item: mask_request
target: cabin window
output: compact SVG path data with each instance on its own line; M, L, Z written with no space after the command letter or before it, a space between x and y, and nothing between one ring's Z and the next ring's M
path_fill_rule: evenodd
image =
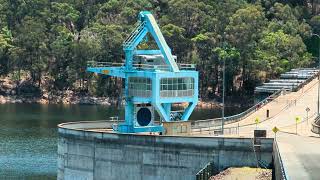
M194 78L190 77L183 77L181 78L162 78L160 81L160 96L163 97L190 97L194 95Z
M152 87L151 79L150 78L140 77L129 77L129 89L128 87L129 92L129 96L147 97L150 97L152 92L151 93Z

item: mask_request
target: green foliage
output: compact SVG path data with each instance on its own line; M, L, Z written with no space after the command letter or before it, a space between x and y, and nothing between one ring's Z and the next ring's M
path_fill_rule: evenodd
M301 37L297 36L293 36L285 33L281 30L275 32L266 32L258 44L259 44L256 53L257 58L256 62L259 68L260 69L265 71L271 76L278 75L293 68L306 66L310 60L310 55L306 51L306 47L303 42Z
M283 33L294 35L298 34L302 36L303 37L305 37L309 35L311 29L309 25L304 22L306 21L299 21L299 14L293 9L288 5L281 4L279 3L275 3L273 7L270 10L270 14L272 18L271 23L270 21L268 29L274 31L282 30L285 32Z
M317 16L313 16L310 20L310 23L313 27L314 32L316 33L320 33L320 15L315 15Z
M257 41L260 37L263 30L267 22L263 11L261 6L250 5L245 8L237 10L234 14L230 17L228 26L226 28L227 33L227 38L233 46L239 49L243 57L249 57L251 51L255 46Z
M141 0L110 0L106 1L96 0L50 0L0 0L0 75L14 74L17 80L21 80L20 73L24 71L33 84L41 88L42 83L46 85L48 91L71 89L78 92L90 93L94 95L118 97L121 89L121 80L115 78L95 76L85 72L86 62L93 60L99 61L122 62L123 58L122 42L135 27L138 13L143 10L149 10L154 14L173 53L178 56L178 62L185 63L196 63L200 74L200 98L213 98L221 94L221 81L222 61L226 61L227 94L232 94L244 92L252 93L253 87L267 77L275 77L280 73L296 67L308 66L314 62L308 50L312 49L313 55L317 55L318 40L309 41L311 32L320 33L320 18L317 11L318 3L314 1L261 0L257 1L239 0L169 0L163 1ZM138 48L155 48L150 37L148 44L144 43ZM49 78L50 82L42 82L43 77Z
M12 44L12 34L10 30L9 31L7 27L3 27L0 34L0 52L1 54L6 53L4 52L8 50L8 49L13 47Z
M239 57L240 57L240 55L239 51L235 48L223 48L225 49L218 47L213 50L217 55L218 53L219 58L224 61L230 59L235 59Z
M171 46L172 52L180 57L182 57L189 52L185 51L188 49L188 45L190 45L190 41L184 36L186 30L173 24L168 24L162 27L162 32L166 39L167 39L167 44L168 42Z

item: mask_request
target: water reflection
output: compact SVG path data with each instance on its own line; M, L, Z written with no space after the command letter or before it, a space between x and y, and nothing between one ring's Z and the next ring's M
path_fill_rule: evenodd
M56 179L57 130L56 128L57 124L70 121L91 120L100 120L119 115L120 120L124 118L124 109L108 108L104 106L84 105L50 105L28 104L8 104L6 105L0 105L0 125L1 129L0 134L0 179ZM203 119L216 117L220 116L221 111L218 109L196 109L190 119ZM246 108L227 108L226 114L232 114L240 112Z

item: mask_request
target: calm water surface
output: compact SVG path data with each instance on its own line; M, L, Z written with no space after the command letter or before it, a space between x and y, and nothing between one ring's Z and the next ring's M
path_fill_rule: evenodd
M8 104L0 106L0 179L56 179L57 139L57 124L70 121L97 120L102 120L112 116L116 116L120 114L121 119L124 115L124 111L120 109L109 107L93 105L50 105L28 104ZM191 119L203 119L219 117L221 109L197 109L192 114ZM238 113L247 108L226 108L226 114L229 115Z

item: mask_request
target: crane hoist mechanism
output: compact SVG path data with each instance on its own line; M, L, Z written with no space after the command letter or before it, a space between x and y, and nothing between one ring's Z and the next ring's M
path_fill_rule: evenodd
M92 61L88 62L87 67L87 71L100 74L123 78L125 87L124 91L125 101L125 122L113 125L113 130L120 133L162 132L164 131L162 122L181 121L187 121L198 102L198 73L195 69L195 65L191 64L178 64L175 62L176 56L172 55L171 50L167 44L153 15L147 11L141 11L138 17L138 25L123 43L123 48L125 55L125 63L96 62ZM137 47L141 42L145 40L148 33L152 36L158 48L154 50L138 49ZM172 104L187 104L185 108L178 113L172 110ZM160 121L155 121L155 113L159 113Z

